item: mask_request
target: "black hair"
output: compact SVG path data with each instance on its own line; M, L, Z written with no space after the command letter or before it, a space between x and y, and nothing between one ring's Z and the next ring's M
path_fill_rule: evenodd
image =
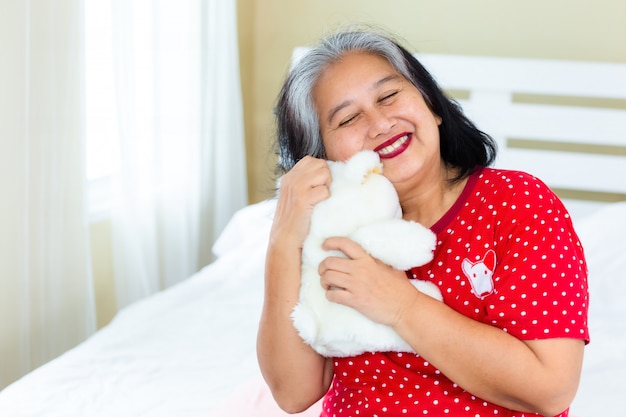
M440 152L442 160L450 167L458 170L458 175L452 179L453 181L463 179L472 173L475 169L493 164L497 151L497 146L492 137L477 128L473 122L464 114L459 104L454 100L448 97L433 77L419 61L416 57L400 45L397 45L406 60L410 75L409 80L418 88L433 113L440 117L443 122L439 125L440 145Z

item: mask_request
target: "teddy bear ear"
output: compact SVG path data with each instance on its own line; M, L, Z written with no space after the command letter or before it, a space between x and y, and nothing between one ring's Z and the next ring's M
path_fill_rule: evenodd
M350 158L347 162L346 170L347 170L346 174L351 180L358 181L362 181L368 174L375 173L382 174L382 164L379 156L375 151L365 150L357 153Z

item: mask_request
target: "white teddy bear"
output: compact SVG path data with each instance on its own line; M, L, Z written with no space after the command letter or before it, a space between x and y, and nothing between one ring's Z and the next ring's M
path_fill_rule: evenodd
M373 322L352 308L328 301L318 273L318 264L328 256L345 256L339 253L322 250L322 244L327 238L338 236L347 237L356 242L373 257L398 270L405 270L428 263L432 258L436 240L434 233L418 223L402 219L402 212L395 189L389 180L382 175L382 164L377 153L370 151L361 151L345 162L328 162L331 173L330 197L316 205L312 214L309 234L304 242L302 253L302 280L298 303L292 313L292 320L301 337L319 353L327 357L339 357L354 356L365 352L386 351L413 352L412 348L388 326ZM411 283L419 290L441 301L441 294L436 284L411 278Z

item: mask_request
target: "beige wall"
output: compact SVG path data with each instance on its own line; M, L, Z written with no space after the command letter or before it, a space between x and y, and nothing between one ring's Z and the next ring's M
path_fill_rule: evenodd
M292 49L296 46L309 44L329 29L345 23L358 22L372 23L391 30L406 40L407 45L417 52L444 53L581 60L626 62L626 3L622 0L536 0L514 1L492 0L443 0L437 1L407 0L308 0L238 0L239 29L248 167L249 195L251 202L256 202L270 195L273 184L271 179L274 162L270 149L273 132L272 107L285 73Z

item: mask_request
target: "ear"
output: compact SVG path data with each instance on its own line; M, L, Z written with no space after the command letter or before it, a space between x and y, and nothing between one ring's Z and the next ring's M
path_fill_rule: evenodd
M356 153L346 162L346 178L348 178L355 183L359 184L363 182L364 178L368 175L374 172L382 173L382 164L380 161L379 155L375 152L368 150L364 150Z
M462 263L462 269L467 276L471 276L471 270L474 264L467 259L464 259Z
M483 263L493 272L495 270L496 260L496 256L494 251L490 249L485 255Z

